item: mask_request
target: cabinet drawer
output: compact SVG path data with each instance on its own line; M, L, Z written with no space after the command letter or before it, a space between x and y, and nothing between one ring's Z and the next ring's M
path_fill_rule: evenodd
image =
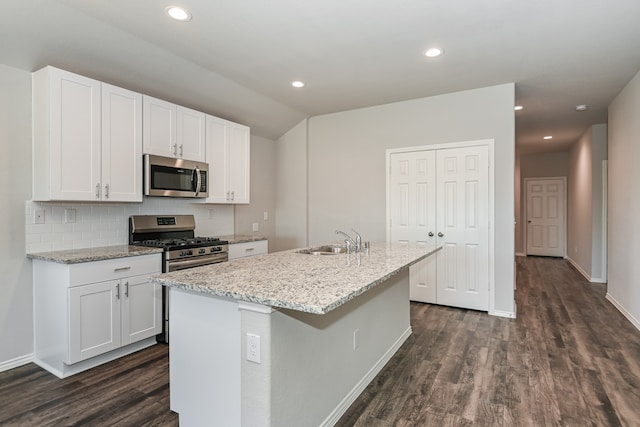
M243 243L229 244L229 260L246 257L264 254L268 252L268 240L260 240L262 241L247 242Z
M126 277L148 274L153 274L160 273L162 268L161 254L152 254L98 261L75 264L69 266L69 287L118 279Z

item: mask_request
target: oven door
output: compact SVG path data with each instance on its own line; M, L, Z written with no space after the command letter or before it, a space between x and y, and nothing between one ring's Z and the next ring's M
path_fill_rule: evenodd
M195 162L187 160L170 158L146 154L144 157L144 195L149 196L176 197L191 198L204 198L208 197L207 181L208 175L208 164L201 162Z

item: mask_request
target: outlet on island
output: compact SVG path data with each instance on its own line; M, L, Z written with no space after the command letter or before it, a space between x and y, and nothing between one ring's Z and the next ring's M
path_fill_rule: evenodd
M255 232L259 231L259 223L254 223L253 222L252 227L253 232Z
M247 342L247 360L257 363L261 363L260 344L260 336L255 334L248 333L246 334Z

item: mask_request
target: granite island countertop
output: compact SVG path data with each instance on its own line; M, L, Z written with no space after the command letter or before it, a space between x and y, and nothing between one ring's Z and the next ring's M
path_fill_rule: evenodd
M253 242L257 241L268 240L265 236L250 235L234 234L232 235L227 235L217 236L223 240L227 240L231 244L235 244Z
M64 264L72 264L97 261L158 253L164 252L162 248L149 247L126 245L117 245L115 246L110 246L57 251L30 253L26 254L27 258L59 263Z
M383 243L372 243L368 252L331 255L311 255L298 253L299 249L276 252L238 260L167 273L153 276L151 280L162 285L210 295L230 298L270 306L317 314L325 314L383 282L400 271L438 251L440 247L421 247Z

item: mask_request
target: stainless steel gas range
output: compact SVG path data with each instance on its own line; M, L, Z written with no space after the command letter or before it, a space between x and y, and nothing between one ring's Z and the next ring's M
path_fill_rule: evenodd
M195 227L195 219L193 215L134 215L129 218L129 244L133 245L159 247L164 249L162 272L168 272L228 261L228 242L215 237L196 237L194 233ZM157 336L159 342L169 342L169 305L168 290L163 288L163 311L164 321L162 334Z

